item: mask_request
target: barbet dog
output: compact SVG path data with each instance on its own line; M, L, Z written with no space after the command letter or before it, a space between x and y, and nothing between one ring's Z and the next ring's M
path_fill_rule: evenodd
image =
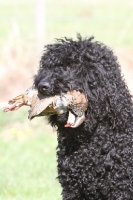
M62 187L62 196L63 200L133 200L133 106L132 97L122 76L120 67L116 57L113 54L112 50L102 43L94 41L93 37L83 40L79 34L77 40L75 40L66 38L57 40L56 43L45 46L43 54L41 58L40 65L37 75L34 78L34 85L40 95L45 98L66 93L69 91L78 91L86 96L88 103L87 109L85 112L85 119L82 124L75 128L71 127L64 127L68 119L68 111L60 115L57 114L49 115L48 119L51 125L57 129L58 146L57 149L58 175L58 179Z

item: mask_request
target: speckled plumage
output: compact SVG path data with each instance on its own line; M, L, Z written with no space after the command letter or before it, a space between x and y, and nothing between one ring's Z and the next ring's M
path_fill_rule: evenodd
M69 113L67 123L65 126L66 127L71 127L75 128L82 124L85 119L85 112L87 109L88 102L84 94L79 92L80 91L72 90L74 91L69 91L66 93L59 95L52 96L47 98L39 97L38 93L34 94L31 103L31 109L29 112L29 118L32 119L33 117L54 114L60 115L69 111Z
M77 91L76 90L70 91L64 94L52 96L50 97L44 98L38 94L37 90L36 90L32 87L26 89L22 94L8 101L8 105L5 107L4 111L6 112L16 110L25 105L30 106L30 110L28 112L28 119L32 119L37 116L53 115L54 114L60 115L64 113L69 112L67 123L64 127L70 127L75 128L81 125L85 119L85 112L87 109L88 102L84 94Z

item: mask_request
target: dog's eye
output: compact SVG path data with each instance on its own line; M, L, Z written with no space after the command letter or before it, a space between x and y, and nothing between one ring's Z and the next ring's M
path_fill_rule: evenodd
M50 88L50 87L49 83L45 82L40 82L38 85L38 91L43 94L44 93L46 93L44 92Z

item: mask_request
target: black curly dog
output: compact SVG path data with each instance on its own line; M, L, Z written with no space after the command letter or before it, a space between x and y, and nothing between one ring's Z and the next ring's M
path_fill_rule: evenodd
M62 187L62 194L63 200L133 200L133 106L132 97L122 76L119 64L118 65L117 59L109 48L102 43L93 41L93 37L83 40L79 34L77 41L65 38L57 40L56 44L47 45L44 50L40 63L40 67L37 74L34 79L34 85L44 97L60 94L67 91L76 90L84 93L88 99L88 108L86 112L86 120L77 128L67 128L63 126L67 123L68 113L60 115L50 115L48 119L52 126L57 127L58 145L57 149L58 165L58 179Z

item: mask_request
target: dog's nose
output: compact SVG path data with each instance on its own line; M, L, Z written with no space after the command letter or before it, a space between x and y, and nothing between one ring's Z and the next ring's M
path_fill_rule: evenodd
M47 82L41 82L38 84L38 88L39 92L43 94L44 93L46 93L44 92L50 88L50 84Z

